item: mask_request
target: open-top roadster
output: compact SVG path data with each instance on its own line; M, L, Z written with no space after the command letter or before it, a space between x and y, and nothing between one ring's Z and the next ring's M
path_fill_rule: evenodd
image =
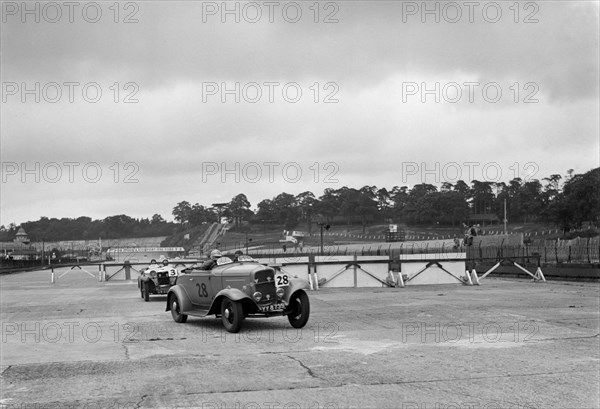
M166 294L171 286L175 284L176 279L179 273L178 270L170 266L168 260L164 259L161 264L156 263L156 261L152 260L148 268L142 269L138 279L138 286L141 296L145 301L149 301L150 294Z
M227 257L218 258L215 268L208 270L193 267L183 270L177 278L176 284L168 290L166 311L170 311L174 320L179 323L187 322L188 315L203 317L213 314L221 318L226 331L235 333L241 329L242 321L248 317L287 316L291 325L297 329L306 326L310 312L309 298L305 290L310 287L306 280L296 278L259 263L248 256L240 256L236 262Z

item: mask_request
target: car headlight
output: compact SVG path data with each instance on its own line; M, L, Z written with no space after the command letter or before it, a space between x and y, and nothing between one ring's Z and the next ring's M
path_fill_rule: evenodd
M253 295L254 300L257 302L259 302L260 301L262 297L262 293L261 293L257 291Z
M285 293L285 289L282 287L280 287L276 289L276 294L278 298L282 298L283 297Z

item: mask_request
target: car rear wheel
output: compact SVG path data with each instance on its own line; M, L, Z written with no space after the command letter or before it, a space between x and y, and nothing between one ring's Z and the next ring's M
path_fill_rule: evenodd
M187 321L188 315L180 313L180 304L177 296L173 294L170 298L170 307L172 316L175 322L180 323L184 323Z
M147 302L149 301L150 287L150 286L149 282L144 282L142 286L143 290L143 293L144 301Z
M301 328L305 326L308 321L310 313L310 305L308 295L303 291L298 291L290 298L290 302L289 307L290 311L288 315L288 319L291 325L295 328Z
M241 328L242 322L244 318L243 306L238 302L232 300L226 297L224 297L221 304L221 311L222 321L225 328L228 332L235 333L239 332Z

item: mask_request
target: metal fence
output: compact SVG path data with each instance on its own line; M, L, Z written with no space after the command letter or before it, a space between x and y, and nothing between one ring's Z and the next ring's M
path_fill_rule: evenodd
M281 257L293 259L298 257L323 255L328 256L388 256L393 260L404 254L442 254L446 259L454 254L467 252L467 260L476 261L515 258L532 262L539 261L544 264L600 264L600 243L597 239L583 239L576 242L547 242L543 244L534 244L515 246L479 246L457 247L450 245L430 245L426 242L401 245L384 244L366 245L360 248L349 248L345 246L326 246L322 252L313 248L307 250L291 249L284 253L280 247L263 249L249 248L248 255L255 257ZM48 266L47 253L44 260L35 256L30 259L10 259L0 256L0 270L41 266ZM76 257L67 257L50 261L52 265L68 264L95 263L102 262L98 259L80 258ZM246 253L245 248L241 249Z
M382 245L365 246L360 249L352 249L342 246L332 246L325 248L323 252L315 250L305 251L292 250L284 252L280 249L249 249L248 254L255 257L279 257L284 256L290 258L315 255L339 256L346 255L371 256L390 256L393 260L404 254L428 254L437 253L451 258L452 254L467 252L467 259L475 261L482 260L489 260L509 258L516 258L528 260L535 263L539 259L541 263L548 264L576 263L583 264L600 264L600 246L597 241L588 240L587 242L575 244L558 244L558 243L539 245L503 246L475 246L459 247L440 245L431 246L424 244L420 245L414 244L397 247Z

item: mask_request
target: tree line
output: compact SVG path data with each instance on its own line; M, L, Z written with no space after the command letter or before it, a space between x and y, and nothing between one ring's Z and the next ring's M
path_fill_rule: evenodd
M586 222L597 224L600 220L600 167L583 174L573 174L572 169L564 176L554 174L540 180L513 179L507 183L472 180L470 185L461 180L453 184L446 182L439 187L431 184L421 183L410 188L406 186L395 186L390 189L375 186L327 188L319 198L309 191L294 195L284 192L270 199L264 199L257 203L256 211L251 210L251 204L244 193L237 194L227 203L208 206L181 201L171 210L176 223L165 221L158 213L149 218L136 219L125 215L117 215L94 221L88 217L53 219L42 217L37 221L22 223L23 227L33 241L139 237L168 236L202 224L216 222L225 217L237 227L243 222L288 229L305 229L310 232L316 222L343 224L361 224L364 228L371 223L401 223L409 225L429 225L458 226L467 221L472 214L494 214L500 222L504 217L504 201L509 223L539 222L556 225L565 232ZM7 227L0 225L0 241L9 241L15 238L18 226L12 224Z
M289 230L303 225L310 232L315 221L350 223L362 223L363 229L371 222L385 222L404 223L408 225L433 225L458 226L467 221L472 214L496 215L498 222L504 219L505 202L507 220L512 223L540 222L557 225L564 231L580 227L586 220L596 224L600 219L600 167L583 174L574 174L570 169L565 177L555 174L541 180L515 178L507 183L472 180L470 185L461 180L454 183L445 182L439 188L431 184L421 183L410 188L406 186L390 188L370 186L358 188L342 187L338 189L327 188L319 198L309 191L294 195L284 192L270 199L264 199L257 204L257 210L253 212L245 194L241 193L232 198L230 202L216 207L208 207L183 201L175 206L172 213L177 223L193 225L216 221L225 216L237 226L242 220L258 224L282 226Z
M30 221L21 224L30 240L37 242L44 240L49 241L72 240L76 239L83 240L94 240L100 237L110 239L136 237L145 237L168 236L177 231L180 227L175 223L165 221L158 213L149 218L142 218L138 219L123 215L110 216L100 220L93 220L89 217L84 216L76 218L54 218L42 217L37 221ZM0 241L10 241L14 239L19 227L12 223L8 226L0 226Z

